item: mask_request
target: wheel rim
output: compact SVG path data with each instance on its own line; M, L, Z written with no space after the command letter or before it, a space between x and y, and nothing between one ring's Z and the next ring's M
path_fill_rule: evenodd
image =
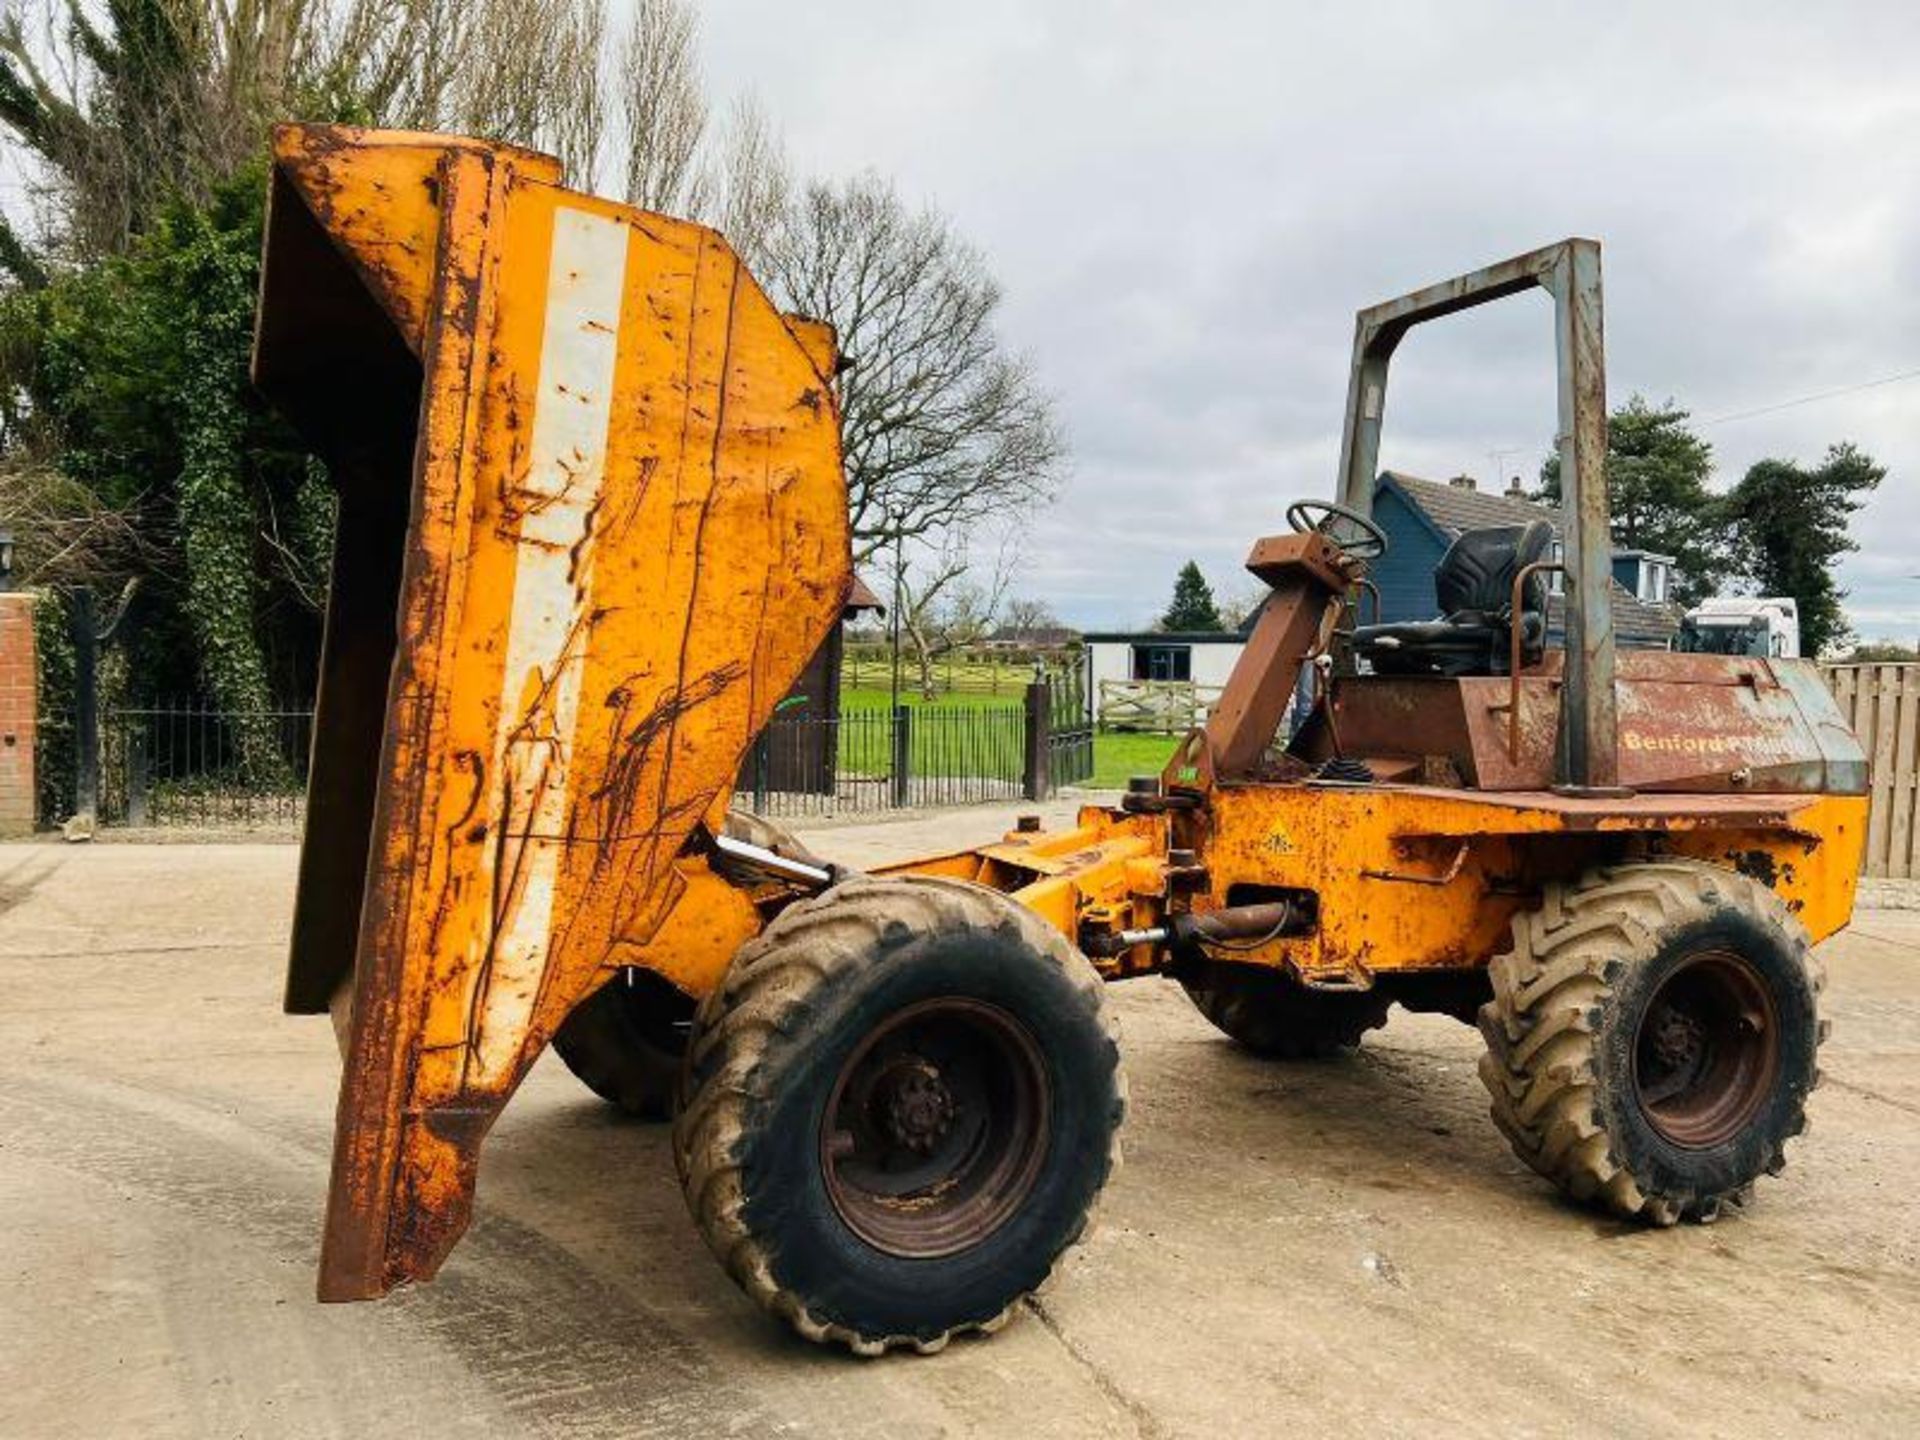
M1730 950L1709 950L1690 955L1657 989L1642 1018L1635 1044L1635 1090L1642 1112L1654 1129L1669 1142L1685 1148L1702 1149L1726 1143L1750 1123L1765 1102L1778 1068L1779 1031L1773 1000L1761 977L1745 959Z
M1007 1012L981 1001L952 997L918 1003L891 1016L856 1048L841 1068L823 1118L819 1147L829 1197L841 1219L870 1246L905 1259L951 1255L981 1242L1016 1212L1036 1183L1047 1146L1052 1093L1044 1060L1030 1032Z

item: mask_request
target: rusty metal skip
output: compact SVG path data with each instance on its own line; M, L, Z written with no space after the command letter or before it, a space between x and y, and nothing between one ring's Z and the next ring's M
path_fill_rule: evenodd
M1271 592L1219 704L1159 774L1060 833L1026 825L991 843L852 876L726 805L743 755L839 616L851 579L832 335L776 309L715 232L565 190L553 161L511 147L431 136L292 125L277 132L255 366L258 384L326 463L341 500L286 1008L343 1020L345 1058L319 1284L323 1299L363 1299L435 1273L468 1222L484 1136L547 1042L600 1094L652 1115L678 1109L672 1150L697 1228L744 1291L804 1335L870 1354L998 1328L1078 1237L1114 1163L1127 1094L1103 980L1171 974L1213 1024L1256 1053L1301 1057L1349 1050L1397 1004L1478 1023L1492 1117L1525 1163L1573 1198L1652 1225L1711 1220L1781 1165L1818 1075L1820 975L1808 947L1849 923L1866 823L1865 756L1809 666L1762 658L1615 651L1610 614L1599 244L1568 239L1358 313L1338 503L1299 500L1247 561ZM1391 353L1413 326L1526 291L1546 291L1557 319L1565 561L1548 562L1549 522L1463 534L1435 572L1442 617L1412 624L1348 624L1387 538L1369 515ZM1545 569L1566 571L1566 644L1548 644ZM1280 728L1306 665L1320 678L1311 715L1290 735Z
M694 902L680 856L691 833L724 806L741 754L837 618L851 579L831 336L821 326L780 314L714 231L565 190L552 160L509 147L427 136L288 125L278 130L255 366L258 382L329 464L342 501L287 1004L318 1011L357 973L319 1285L323 1299L363 1298L433 1273L468 1222L476 1154L488 1128L562 1019L611 966L742 901L731 892Z

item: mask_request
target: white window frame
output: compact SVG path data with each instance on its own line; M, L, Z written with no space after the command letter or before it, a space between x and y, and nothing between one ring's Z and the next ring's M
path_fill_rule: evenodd
M1639 564L1639 584L1637 588L1637 599L1651 603L1664 603L1668 597L1670 565L1665 561L1641 557Z

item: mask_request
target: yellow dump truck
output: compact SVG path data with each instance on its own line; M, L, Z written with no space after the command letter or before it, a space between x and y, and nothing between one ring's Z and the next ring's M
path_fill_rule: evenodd
M1712 1219L1780 1165L1817 1076L1820 977L1808 947L1848 922L1865 826L1865 758L1810 668L1790 659L1615 652L1609 609L1599 246L1571 239L1359 313L1337 503L1301 501L1247 563L1272 591L1220 705L1165 769L1061 834L1027 827L974 849L855 875L728 807L742 757L841 612L851 581L832 334L775 307L716 232L566 190L551 159L503 145L424 135L294 125L277 132L255 366L258 385L328 465L340 502L286 1009L337 1016L345 1056L319 1280L323 1300L365 1299L434 1274L467 1226L486 1132L549 1042L594 1090L638 1113L674 1114L674 1155L700 1233L748 1295L807 1335L870 1353L997 1327L1079 1235L1115 1161L1126 1093L1103 981L1160 972L1178 977L1210 1022L1258 1053L1303 1058L1348 1050L1396 1004L1478 1021L1493 1115L1524 1160L1571 1196L1653 1224ZM1563 561L1549 561L1550 524L1463 534L1435 572L1435 619L1411 625L1356 624L1385 537L1368 515L1391 352L1412 326L1509 295L1545 292L1554 305L1560 367ZM1546 573L1566 572L1562 634L1550 625ZM1305 672L1314 710L1290 733L1281 724Z

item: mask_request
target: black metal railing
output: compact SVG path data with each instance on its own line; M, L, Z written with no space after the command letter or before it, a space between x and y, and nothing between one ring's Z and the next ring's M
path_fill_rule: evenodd
M232 713L182 701L106 710L101 723L98 816L101 823L140 826L293 824L302 816L313 715L309 708Z
M1075 678L1057 675L1030 685L1021 701L852 707L835 717L776 715L754 743L737 778L737 800L763 815L805 817L1040 798L1089 779L1093 769L1093 727ZM305 708L240 713L180 702L111 708L101 712L96 816L101 824L139 826L291 826L301 820L314 712ZM49 804L50 820L72 812L70 791L65 805Z
M897 708L855 708L834 717L775 717L756 740L740 775L735 797L758 814L779 816L854 814L914 807L951 806L1019 798L1026 793L1027 715L1021 707L1009 705L902 705Z
M1092 777L1094 770L1094 718L1083 671L1078 666L1051 674L1049 680L1047 743L1049 752L1048 773L1049 789L1083 784Z

